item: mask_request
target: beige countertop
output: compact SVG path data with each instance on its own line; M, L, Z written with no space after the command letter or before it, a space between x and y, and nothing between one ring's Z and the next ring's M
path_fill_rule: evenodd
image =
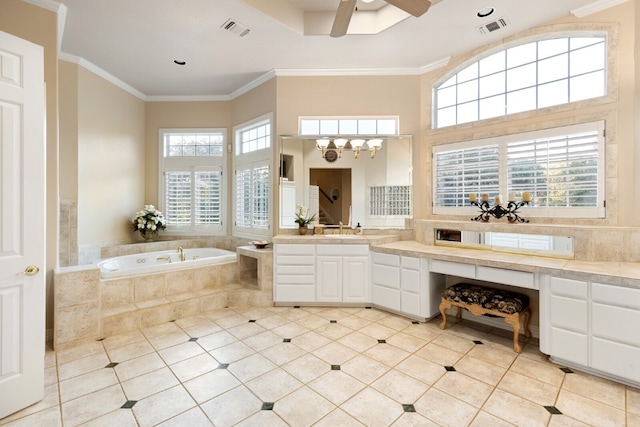
M354 244L352 245L361 244L376 245L394 242L400 240L401 236L392 234L371 234L355 235L351 234L347 235L331 234L312 235L314 234L302 235L286 235L284 234L273 237L273 244Z
M640 288L640 263L616 262L587 262L549 257L485 250L481 250L443 246L435 246L422 244L415 241L398 241L382 244L372 244L371 251L420 257L456 262L531 272L547 273L576 279L589 280Z

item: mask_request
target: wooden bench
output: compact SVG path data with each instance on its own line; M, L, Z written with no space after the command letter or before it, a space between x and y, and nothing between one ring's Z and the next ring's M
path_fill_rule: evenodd
M520 353L522 349L518 342L520 330L520 315L524 315L524 332L526 337L530 337L529 323L531 316L531 310L528 296L521 294L504 290L500 290L478 285L465 283L459 283L443 290L440 310L443 319L439 329L445 329L447 321L446 310L454 306L458 307L456 318L461 319L461 308L466 309L475 315L490 315L504 318L505 322L512 326L514 334L513 339L515 352Z

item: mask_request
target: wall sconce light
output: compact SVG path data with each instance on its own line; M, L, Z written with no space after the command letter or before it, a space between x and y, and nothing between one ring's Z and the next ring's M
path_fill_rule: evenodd
M366 140L362 139L354 139L350 141L354 151L354 157L357 159L359 157L360 151Z
M327 147L328 147L330 143L330 139L326 138L322 138L324 139L320 139L316 140L316 146L321 149L322 153L322 158L324 158L326 153Z
M333 141L335 145L338 150L338 158L341 158L342 156L342 152L345 147L346 143L347 145L348 140L343 138L338 138Z
M527 223L530 221L520 217L517 213L518 209L525 205L529 204L531 200L531 194L525 191L522 195L522 202L515 202L515 193L510 193L508 203L506 208L502 206L502 197L499 195L495 196L494 201L494 205L492 208L489 204L489 197L487 193L482 193L480 202L477 201L477 194L473 193L469 194L469 200L471 204L480 208L480 214L470 220L477 221L488 222L491 216L499 219L505 215L510 223Z
M371 156L370 156L372 159L375 158L377 151L381 148L382 144L382 139L371 139L367 141L367 145L368 145L371 151Z

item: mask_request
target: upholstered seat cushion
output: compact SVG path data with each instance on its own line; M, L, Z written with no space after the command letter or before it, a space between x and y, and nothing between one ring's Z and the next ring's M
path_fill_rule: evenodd
M495 289L473 284L463 283L459 283L443 290L442 297L452 301L468 304L476 304L488 310L495 310L507 314L520 313L529 306L529 298L525 295L509 291Z

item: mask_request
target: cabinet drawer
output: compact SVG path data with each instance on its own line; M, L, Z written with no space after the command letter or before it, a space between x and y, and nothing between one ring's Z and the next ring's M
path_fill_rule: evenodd
M587 366L588 360L588 340L586 335L560 329L552 328L551 332L551 354L555 357L579 364L583 366Z
M588 329L587 312L587 302L568 298L560 296L551 296L549 309L550 317L550 326L569 330L586 334Z
M619 286L608 285L597 283L592 283L592 301L633 309L640 310L640 289L627 288Z
M554 277L549 277L550 292L554 295L558 295L573 298L578 298L584 300L587 298L587 283L583 281Z
M400 310L400 290L392 289L385 287L373 285L372 290L372 298L374 303L381 306L395 310Z
M279 302L311 302L315 301L314 286L294 284L292 285L277 285L275 292L275 299Z
M638 347L640 348L640 334L637 329L640 324L640 311L609 305L605 305L597 303L592 303L592 334L595 336L619 342Z
M592 350L592 362L591 367L635 382L640 382L640 348L626 345L596 338L592 338L591 348Z
M420 270L420 258L410 257L406 256L402 256L401 259L401 264L403 269L407 269Z
M276 275L300 275L315 276L315 268L312 264L311 266L307 265L276 265Z
M275 278L276 280L276 284L308 284L315 285L315 275L304 276L306 275L282 275L278 274Z
M433 272L469 278L475 278L475 265L447 261L437 260L431 260L430 272Z
M524 272L498 268L481 266L478 266L476 278L480 280L506 284L524 288L534 289L535 285L534 274L530 272Z
M372 283L375 285L379 285L395 289L400 289L400 271L399 267L395 267L384 265L374 264L372 270Z
M369 251L369 245L336 245L328 244L326 245L316 245L317 253L319 255L343 256L358 255L368 255Z
M391 254L372 252L372 260L374 264L379 264L398 267L400 264L400 256Z
M315 255L315 249L314 245L289 244L275 244L275 251L277 255Z
M410 270L402 269L401 276L402 290L416 294L418 294L418 299L420 292L420 272L415 270Z
M278 255L276 258L276 265L280 266L281 265L311 265L311 266L315 265L315 256L283 255Z

